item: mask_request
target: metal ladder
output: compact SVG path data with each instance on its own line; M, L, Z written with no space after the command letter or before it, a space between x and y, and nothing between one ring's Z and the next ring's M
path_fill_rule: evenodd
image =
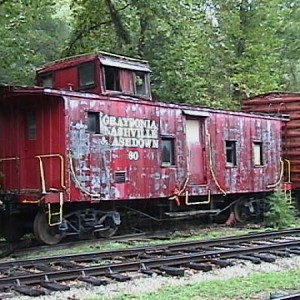
M51 203L48 203L47 206L48 224L49 226L53 226L62 224L63 218L63 192L59 192L59 206L58 210L55 210L53 211ZM58 215L58 219L57 217Z
M288 180L283 182L283 190L285 195L285 199L290 205L292 202L292 191L291 174L291 164L289 160L288 159L284 159L285 171L286 177L287 179Z

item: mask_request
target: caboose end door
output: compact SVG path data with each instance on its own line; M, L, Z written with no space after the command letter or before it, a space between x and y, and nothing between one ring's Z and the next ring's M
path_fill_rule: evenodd
M201 185L207 183L206 168L207 168L206 164L205 155L205 118L199 118L195 119L186 119L186 134L187 156L187 168L189 175L189 185Z

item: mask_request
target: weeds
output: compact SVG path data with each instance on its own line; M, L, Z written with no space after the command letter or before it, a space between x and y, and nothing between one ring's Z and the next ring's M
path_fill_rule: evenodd
M267 210L264 214L266 226L277 229L280 229L290 227L296 224L296 212L294 206L287 201L286 197L284 192L279 190L267 197L266 204Z

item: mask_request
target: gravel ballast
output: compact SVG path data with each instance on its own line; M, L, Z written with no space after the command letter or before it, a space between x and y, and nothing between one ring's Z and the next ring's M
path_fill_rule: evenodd
M133 274L133 279L129 281L121 283L114 283L104 286L95 287L91 285L74 283L76 286L71 287L70 291L64 292L53 292L49 295L32 298L32 297L18 295L18 296L9 295L9 299L27 300L31 299L50 300L66 299L83 300L90 296L97 296L101 299L112 299L119 294L125 293L140 294L157 290L166 286L177 286L205 281L218 279L227 280L238 276L243 278L255 273L264 273L284 271L295 269L300 269L300 256L294 256L289 258L278 258L275 263L262 263L258 265L253 264L247 261L239 261L234 266L225 268L216 268L209 272L205 273L188 269L185 276L180 278L165 276L154 276L150 277L142 274ZM269 299L270 294L266 292L261 294L258 299Z

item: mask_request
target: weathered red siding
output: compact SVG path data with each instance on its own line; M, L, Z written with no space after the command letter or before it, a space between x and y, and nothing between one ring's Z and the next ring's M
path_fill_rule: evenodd
M0 167L4 175L2 179L2 187L7 190L36 191L41 191L40 164L41 159L43 165L47 191L50 188L61 189L61 182L60 159L58 154L65 156L65 126L64 119L63 102L56 97L46 96L42 94L32 94L26 93L14 96L13 94L0 101L0 125L1 159L3 159ZM33 118L32 125L30 130L29 118ZM48 155L46 157L37 158L42 155Z
M153 102L72 92L46 89L12 91L0 99L0 125L1 159L19 157L18 161L2 161L2 184L6 190L16 189L25 190L29 189L42 190L42 184L38 156L45 155L42 159L44 172L44 181L46 190L65 190L64 197L66 201L84 201L143 199L153 199L169 197L186 183L190 196L201 196L259 192L272 190L272 185L278 181L280 175L281 135L282 119L265 116L188 106L158 103ZM173 138L175 147L175 165L161 165L161 137ZM26 131L28 126L25 121L23 115L32 111L36 112L37 122L37 140L28 140ZM227 166L226 161L226 152L225 141L235 141L237 151L236 166ZM99 112L100 132L93 133L88 131L87 112ZM191 139L190 148L187 144L187 123L193 119L201 127L198 132L199 136ZM255 166L253 160L253 142L261 142L263 146L263 165ZM62 156L64 167L62 171L58 154Z
M188 150L186 146L186 117L183 111L192 107L147 102L125 101L116 98L110 101L100 96L98 101L86 101L73 97L68 98L66 107L72 122L70 129L70 149L72 154L75 174L82 185L82 191L86 190L92 195L107 199L130 199L168 197L189 178L188 190L190 195L207 195L210 190L211 194L257 192L270 190L269 186L278 181L280 172L281 135L281 121L265 116L256 116L235 112L219 111L193 107L193 111L207 111L207 117L198 117L204 121L203 151L198 155L204 155L203 161L208 165L203 167L204 174L199 169L198 178L191 177L190 171L194 169L188 166ZM159 147L113 147L114 138L105 135L88 133L86 129L86 111L99 111L103 117L120 117L154 121L159 133L152 140L160 144L161 135L175 137L176 166L161 166L161 151ZM225 158L225 140L237 140L237 167L227 167ZM262 142L264 165L254 167L252 142ZM123 183L114 183L114 172L125 171L127 180ZM79 200L87 197L87 193L79 194L74 185L71 190L72 198ZM129 156L131 152L137 153L138 160L130 160ZM98 181L90 180L97 177ZM112 125L115 129L119 127Z

